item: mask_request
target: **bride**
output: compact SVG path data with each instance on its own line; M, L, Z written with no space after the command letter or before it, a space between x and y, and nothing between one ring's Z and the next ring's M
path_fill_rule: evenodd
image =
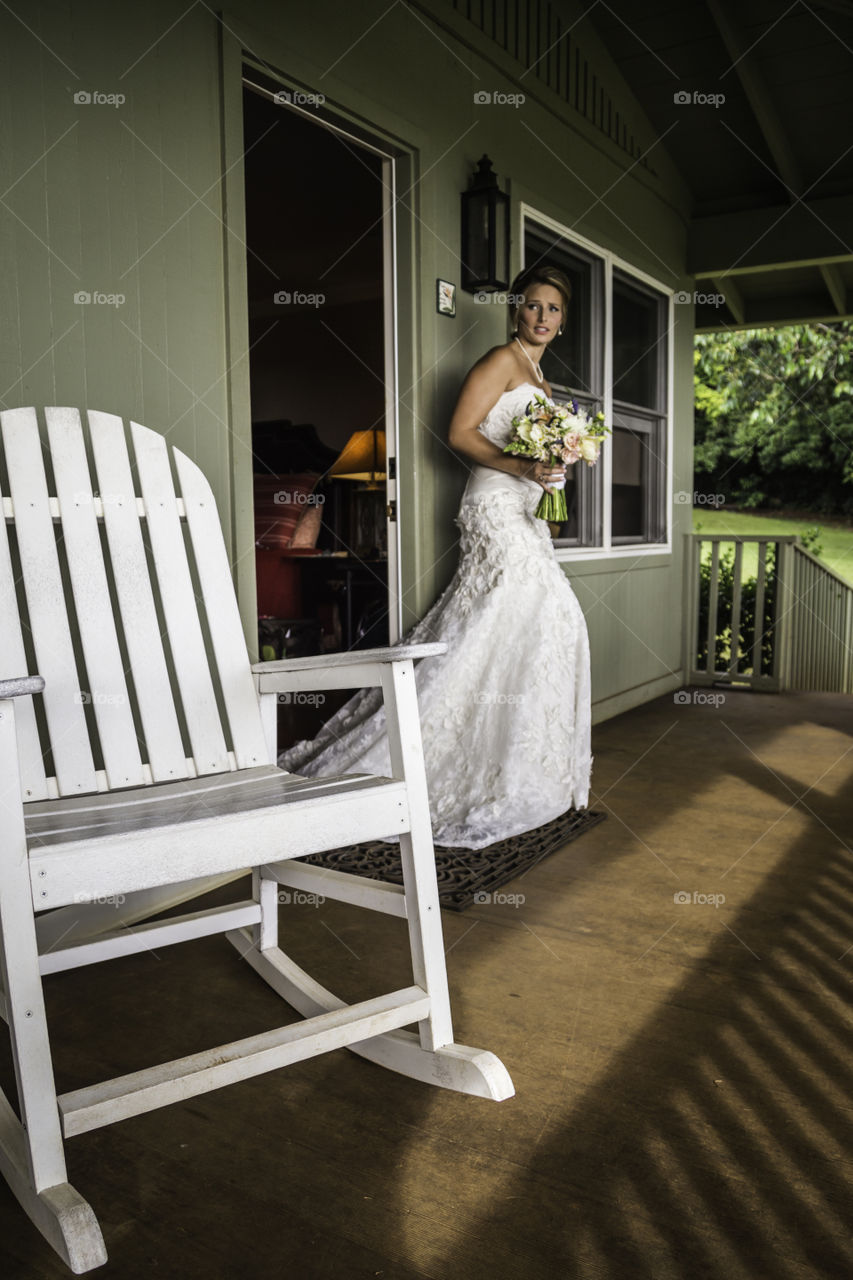
M590 774L590 672L587 630L581 609L555 554L547 523L533 515L543 490L564 477L565 468L502 453L512 434L512 417L522 414L535 393L552 394L539 366L543 353L566 322L571 286L564 273L543 265L523 272L512 285L514 336L479 359L465 379L449 428L449 444L473 463L456 522L461 530L459 564L453 580L433 607L406 637L406 641L446 641L447 654L422 660L415 668L434 841L441 845L477 849L543 825L571 808L587 806ZM370 688L354 696L327 723L313 741L302 741L278 757L281 768L305 775L362 772L389 776L390 763L380 691Z

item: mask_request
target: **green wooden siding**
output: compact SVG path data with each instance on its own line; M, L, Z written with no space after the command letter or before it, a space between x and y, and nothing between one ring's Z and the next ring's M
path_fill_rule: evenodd
M477 89L514 91L508 55L476 39L450 5L411 6L319 0L309 6L237 0L229 7L227 31L209 9L163 0L130 9L49 0L27 16L42 44L8 13L0 15L0 119L5 209L0 220L4 288L0 297L0 391L4 404L78 404L122 413L161 431L199 463L212 482L232 549L247 629L254 612L245 299L241 297L240 48L303 87L326 95L328 103L404 152L413 177L402 182L399 221L402 572L406 626L422 614L451 577L456 561L455 513L467 473L445 442L447 423L461 379L475 359L506 336L505 313L459 291L456 319L435 314L435 277L459 281L459 197L479 156L487 151L513 199L513 236L521 199L677 290L693 286L684 273L686 212L683 187L662 153L652 173L531 79L524 108L476 106ZM675 506L672 555L566 565L589 621L594 658L594 696L603 713L679 683L683 534L689 527L690 507ZM692 309L676 307L674 489L692 488ZM121 107L74 104L77 90L126 94ZM79 290L125 294L122 306L74 304ZM613 82L613 95L624 102L625 87ZM514 269L521 261L517 239L512 248Z

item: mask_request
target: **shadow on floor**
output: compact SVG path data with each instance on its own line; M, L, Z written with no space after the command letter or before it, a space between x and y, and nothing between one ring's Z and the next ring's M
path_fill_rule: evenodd
M517 1098L499 1105L427 1089L340 1052L81 1137L69 1145L70 1176L101 1217L110 1257L103 1277L358 1277L502 1280L559 1275L574 1280L792 1280L853 1274L850 1234L851 1148L850 979L853 945L851 698L732 694L720 714L662 699L597 728L594 807L609 807L612 818L508 887L526 895L521 908L486 906L444 920L457 1036L500 1053L516 1080ZM222 941L212 940L57 976L48 986L61 1089L274 1026L282 1006ZM327 902L323 908L282 908L283 945L346 999L409 981L400 923ZM67 1273L0 1189L3 1275L44 1280Z

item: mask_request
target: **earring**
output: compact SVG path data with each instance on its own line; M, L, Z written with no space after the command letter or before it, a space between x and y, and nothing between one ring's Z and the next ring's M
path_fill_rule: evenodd
M562 325L558 330L558 336L562 335L564 331L564 329Z

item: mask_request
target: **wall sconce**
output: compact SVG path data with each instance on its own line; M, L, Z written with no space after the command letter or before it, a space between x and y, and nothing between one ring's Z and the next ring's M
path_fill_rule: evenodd
M484 154L478 163L478 172L474 174L468 189L461 195L462 227L461 245L462 271L462 288L469 292L506 290L509 283L509 196L498 188L497 175L493 172L491 159Z

